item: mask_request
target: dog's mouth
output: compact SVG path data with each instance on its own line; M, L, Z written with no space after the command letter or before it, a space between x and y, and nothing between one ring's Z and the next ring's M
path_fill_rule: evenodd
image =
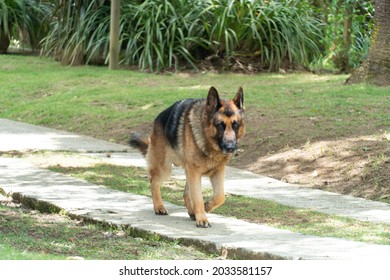
M235 153L236 150L220 150L225 154L231 154Z

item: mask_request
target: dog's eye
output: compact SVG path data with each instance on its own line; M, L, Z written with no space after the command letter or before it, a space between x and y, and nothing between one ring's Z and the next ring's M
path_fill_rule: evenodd
M223 122L220 122L216 124L216 126L218 130L218 131L223 132L225 130L226 126L227 125Z
M233 130L237 131L239 129L240 125L237 121L233 121L232 126Z

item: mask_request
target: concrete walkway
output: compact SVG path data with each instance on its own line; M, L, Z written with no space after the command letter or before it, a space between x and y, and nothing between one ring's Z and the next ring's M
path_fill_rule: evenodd
M346 195L342 195L287 183L278 180L235 168L227 167L225 179L225 191L229 193L239 195L274 201L281 204L299 208L309 209L328 214L332 214L357 219L357 220L390 224L390 205L386 203L378 202ZM136 151L113 154L108 159L105 154L99 153L93 153L88 155L99 158L103 161L112 164L142 167L146 167L146 162L142 156ZM181 180L185 180L185 175L182 169L173 167L172 177ZM211 187L209 180L204 178L201 185Z
M0 151L24 151L39 150L62 151L91 152L99 152L103 151L114 152L124 152L128 150L127 146L120 145L100 140L90 137L77 135L63 131L28 124L4 119L0 119Z
M208 216L213 228L205 229L196 228L193 221L187 217L186 208L166 203L171 215L162 217L154 215L151 200L147 197L119 192L36 167L22 159L0 157L0 191L28 203L63 209L72 215L128 227L137 230L160 235L172 239L219 251L226 250L231 254L241 255L245 258L291 259L390 259L390 246L373 245L333 238L325 238L300 234L212 214ZM375 222L390 223L390 205L383 203L379 203L295 186L248 172L235 169L231 169L226 180L226 188L227 192L273 200L291 206L347 216ZM99 157L116 164L144 166L145 162L139 155L127 147L73 134L12 121L0 119L0 151L53 150L91 152L88 156ZM105 158L102 152L113 152L110 158ZM179 179L183 176L181 172L175 169L175 174Z

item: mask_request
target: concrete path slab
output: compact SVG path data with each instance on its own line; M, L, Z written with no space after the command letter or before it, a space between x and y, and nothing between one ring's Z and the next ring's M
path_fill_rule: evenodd
M261 259L316 259L379 260L390 259L390 246L375 245L332 238L325 238L300 234L234 219L210 214L209 219L212 224L212 228L203 229L195 227L194 221L190 220L184 207L167 204L170 214L169 216L156 216L153 211L151 199L147 197L115 191L43 169L40 169L21 159L0 157L0 187L2 192L20 199L26 199L36 203L42 202L63 209L72 215L109 223L121 226L127 226L135 230L150 232L172 239L204 247L212 248L217 251L227 250L228 254L237 254L247 258L253 257Z
M328 214L333 214L365 221L390 224L390 205L386 203L372 201L360 198L323 191L286 183L278 180L235 168L227 167L225 179L225 191L229 193L239 195L269 200L286 205L298 208L303 208ZM114 153L108 158L103 154L87 154L90 156L96 157L106 162L113 164L133 166L146 168L147 164L143 157L135 151L128 153ZM185 174L181 168L173 168L172 174L174 178L178 179L185 180ZM210 183L208 179L203 179L202 185L210 187Z
M0 118L0 151L19 151L21 152L31 150L45 150L66 151L89 152L121 152L128 151L128 147L114 143L112 143L86 136L82 136L62 131L24 123Z

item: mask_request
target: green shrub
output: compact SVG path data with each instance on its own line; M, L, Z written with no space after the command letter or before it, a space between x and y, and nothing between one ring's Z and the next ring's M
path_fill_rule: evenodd
M39 42L47 31L49 22L49 18L51 14L50 6L46 3L41 3L41 1L29 0L0 0L0 52L6 52L12 38L16 39L20 39L22 44L29 46L27 47L38 48Z
M368 52L374 23L373 18L374 9L372 1L354 0L343 1L335 0L328 0L329 4L318 12L324 17L323 21L327 23L324 26L324 37L320 42L324 49L324 60L330 61L332 66L342 72L348 72L362 63ZM345 25L348 18L350 22L350 37L346 36L345 31Z
M177 69L184 65L190 65L196 69L198 60L214 54L224 60L227 67L232 60L249 57L272 71L282 67L308 66L312 59L319 55L318 43L321 38L320 22L312 16L311 5L308 0L303 1L293 0L277 0L269 1L263 0L153 0L138 1L122 0L120 30L120 38L122 63L138 66L141 70L159 71L169 68ZM78 1L57 2L56 20L44 42L44 52L58 57L63 63L74 64L96 62L96 56L101 56L106 63L109 40L109 1Z
M56 1L56 7L53 16L53 21L48 35L44 38L42 47L45 54L53 56L64 64L78 65L85 62L84 58L86 54L87 47L94 43L94 40L91 40L91 32L98 27L93 24L97 25L103 23L100 21L95 21L96 17L92 16L96 13L99 13L104 7L100 0L87 1L77 0L75 1Z
M212 9L209 9L209 17L214 19L209 21L209 37L213 48L219 53L224 52L226 60L230 57L251 56L261 61L270 70L278 70L282 65L293 67L297 65L301 65L308 66L312 59L319 55L318 43L321 38L321 25L320 21L313 17L312 8L308 1L284 0L265 1L261 0L254 1L248 0L210 0Z
M165 68L173 68L177 69L182 61L190 64L196 69L194 54L197 48L208 48L209 44L207 40L204 27L201 21L203 13L208 9L207 1L179 0L172 1L164 0L146 0L140 4L134 3L130 3L124 6L122 38L125 51L125 63L132 65L138 65L140 69L158 70L159 71Z

